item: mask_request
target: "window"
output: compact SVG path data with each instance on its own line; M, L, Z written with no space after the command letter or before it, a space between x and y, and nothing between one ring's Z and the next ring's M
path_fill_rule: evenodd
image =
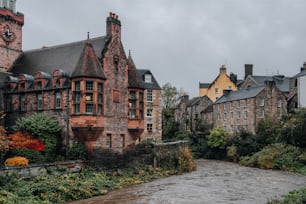
M152 132L153 126L153 124L149 124L151 123L147 124L147 130L148 132Z
M153 100L153 95L152 90L148 89L147 92L147 102L152 102Z
M240 119L241 118L241 114L239 110L237 113L237 119Z
M237 109L241 108L240 107L240 101L237 101Z
M248 102L246 98L244 101L244 107L248 107Z
M86 88L85 86L86 90L87 91L92 91L93 89L93 82L91 81L86 81Z
M126 135L122 134L120 136L120 143L122 148L125 147L125 136Z
M86 104L85 109L86 114L93 114L93 104Z
M25 111L25 97L26 96L22 95L20 97L20 111Z
M43 106L42 94L37 94L37 110L42 110Z
M215 94L218 94L219 92L219 88L215 88Z
M247 119L248 119L248 111L244 111L244 118Z
M55 107L56 109L60 109L61 107L61 93L60 92L56 92L55 95Z
M75 85L74 98L74 113L76 114L80 114L80 106L81 96L80 85L80 81L76 81L74 85Z
M224 120L228 119L227 118L227 114L225 112L224 114Z
M277 103L277 107L280 108L282 107L282 102L280 98Z
M107 134L106 140L106 144L107 146L105 147L110 148L112 147L112 135L111 134Z
M226 110L226 103L223 104L223 109Z
M260 110L259 115L260 118L264 118L265 116L265 112L262 108L262 110Z
M147 109L147 117L152 117L153 115L152 116L153 109Z
M40 81L36 83L36 89L38 90L42 89L42 81L41 83Z
M129 117L133 119L136 118L136 108L137 106L136 101L137 103L136 98L136 92L134 91L130 91L129 104Z
M230 112L230 118L233 119L233 112Z
M98 83L98 115L101 115L103 111L102 112L103 102L103 85L102 83Z
M60 79L57 79L55 83L55 87L58 88L60 88Z
M232 86L228 86L228 89L231 90L232 90Z
M150 74L145 74L145 83L152 83L152 75Z
M260 101L259 106L263 107L265 105L265 101L264 98L261 98Z
M144 107L143 96L143 92L139 92L139 115L140 119L143 119L144 115Z
M217 119L219 122L220 118L220 113L218 113L217 115Z
M20 86L20 91L25 91L25 83L21 83Z
M232 109L232 101L228 104L230 104L230 107L228 108Z

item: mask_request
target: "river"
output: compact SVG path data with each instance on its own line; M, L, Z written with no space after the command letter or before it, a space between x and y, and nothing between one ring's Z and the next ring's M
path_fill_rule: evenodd
M112 191L106 195L69 203L72 204L161 204L250 204L262 204L266 203L273 198L278 198L292 190L306 187L306 176L292 173L274 170L264 170L255 168L243 167L233 163L221 161L207 160L202 159L197 161L197 170L193 172L157 180L148 183L137 185L122 189Z

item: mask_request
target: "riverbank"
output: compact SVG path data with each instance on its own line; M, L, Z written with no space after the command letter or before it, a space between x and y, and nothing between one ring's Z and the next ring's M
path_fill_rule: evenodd
M202 203L213 204L217 203L224 204L243 204L247 203L249 204L266 203L274 199L280 199L282 195L288 194L288 192L306 187L306 176L289 172L274 170L265 170L256 168L244 167L234 163L221 161L201 159L197 161L197 170L192 172L156 180L138 185L134 185L126 188L113 191L104 196L100 196L84 200L73 202L69 204L119 204L123 203L152 204L164 203L165 204L177 203L178 204L183 203L198 204Z

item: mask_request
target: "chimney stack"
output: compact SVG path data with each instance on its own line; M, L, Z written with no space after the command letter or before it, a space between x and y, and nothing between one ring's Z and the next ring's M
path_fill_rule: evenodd
M220 76L222 74L226 75L226 69L225 65L222 65L220 68Z
M249 75L253 75L253 64L245 64L245 75L244 79L246 79Z
M301 66L301 72L304 70L306 70L306 63L305 61L302 68Z
M116 13L110 12L108 17L107 18L106 23L107 21L106 27L107 25L106 31L108 36L119 36L117 37L121 38L121 23L119 19L118 15L114 14Z

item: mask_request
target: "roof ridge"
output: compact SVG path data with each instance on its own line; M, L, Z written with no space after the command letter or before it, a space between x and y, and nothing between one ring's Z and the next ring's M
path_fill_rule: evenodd
M40 48L30 49L32 50L23 51L23 53L28 53L40 51L44 50L48 50L64 47L76 44L82 43L82 42L86 43L87 41L87 39L83 39L85 40L80 40L68 43L61 44L49 46L44 46ZM90 38L91 41L94 40L106 37L107 36L97 36L99 37Z

